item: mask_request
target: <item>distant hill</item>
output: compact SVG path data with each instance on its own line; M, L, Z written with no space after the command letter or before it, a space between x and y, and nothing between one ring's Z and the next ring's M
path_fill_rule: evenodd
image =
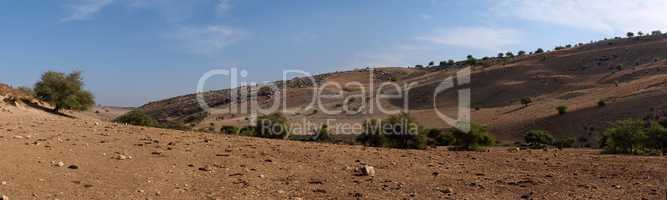
M413 68L392 68L362 69L319 75L315 77L318 84L333 82L344 84L353 81L361 82L365 90L376 89L382 82L395 82L414 86L407 95L411 115L426 128L449 128L436 115L433 109L434 102L440 110L452 114L457 105L457 96L454 90L440 95L433 101L433 92L440 82L465 66L472 66L472 80L470 85L472 93L472 120L487 125L502 142L508 143L519 140L523 131L534 128L548 129L558 137L575 137L580 145L594 145L601 132L612 121L627 118L663 117L667 106L667 60L667 36L660 34L649 36L603 40L591 43L562 46L557 50L538 53L526 52L525 55L499 58L478 58L473 62L465 61ZM196 102L196 95L191 94L150 103L137 108L164 122L176 123L196 129L218 128L223 125L246 126L250 121L247 114L232 114L210 113L201 109ZM313 95L311 82L298 79L287 81L287 115L290 120L296 122L306 119L317 123L334 118L340 122L361 122L370 118L387 117L381 113L327 115L322 112L305 109ZM208 104L215 108L227 108L234 101L243 101L230 98L231 89L209 92L205 94ZM385 107L402 108L403 100L383 100L379 103ZM341 88L345 97L360 95L361 88ZM327 107L333 109L343 104L343 100L332 100L322 103ZM562 105L568 107L568 114L558 115L555 108ZM530 98L533 102L525 108L520 102L521 98ZM259 96L258 101L267 103L273 96ZM373 89L369 78L373 72ZM332 87L326 91L337 92ZM598 104L606 104L601 108Z

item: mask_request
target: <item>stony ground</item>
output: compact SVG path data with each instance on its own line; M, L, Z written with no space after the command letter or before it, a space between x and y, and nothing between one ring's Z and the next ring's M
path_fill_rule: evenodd
M0 193L12 199L330 199L660 199L666 199L667 183L667 158L630 156L601 155L596 150L530 151L510 152L503 148L494 148L487 152L453 152L442 149L422 151L366 148L357 146L332 145L260 139L125 126L109 123L70 119L31 112L21 112L0 112ZM374 167L376 176L358 176L354 169L364 164Z

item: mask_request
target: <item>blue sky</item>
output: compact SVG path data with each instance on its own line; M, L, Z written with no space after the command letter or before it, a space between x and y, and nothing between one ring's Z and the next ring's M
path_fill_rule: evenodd
M45 70L64 71L83 70L88 88L96 95L98 103L106 105L136 106L155 100L194 92L199 78L208 70L235 67L248 70L250 82L280 79L282 69L298 69L316 73L370 66L405 66L426 63L431 60L460 59L470 53L478 57L495 55L499 52L524 50L531 51L539 47L552 48L557 45L594 40L623 34L628 31L667 30L667 2L659 0L630 1L626 0L563 0L559 1L501 0L448 1L444 0L291 0L279 1L257 0L23 0L0 0L0 82L15 85L33 85ZM214 88L225 88L221 80L216 80Z

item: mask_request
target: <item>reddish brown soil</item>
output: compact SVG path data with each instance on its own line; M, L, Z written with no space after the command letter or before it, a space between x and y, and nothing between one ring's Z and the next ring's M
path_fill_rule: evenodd
M417 150L383 149L262 139L125 126L110 123L71 119L5 106L5 111L0 114L0 179L0 192L12 199L299 199L530 199L665 199L667 188L667 157L653 157L602 155L596 150L563 150L510 152L503 148L494 148L487 152L453 152L445 149ZM375 177L355 175L354 168L362 164L374 166L377 172ZM120 155L131 156L131 159L119 160ZM76 165L79 169L68 169L69 165ZM63 167L52 164L63 161Z

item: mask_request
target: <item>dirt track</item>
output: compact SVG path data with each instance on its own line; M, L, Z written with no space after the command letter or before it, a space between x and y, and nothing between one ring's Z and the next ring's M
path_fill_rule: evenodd
M452 152L442 149L422 151L367 148L356 146L327 145L175 131L125 126L109 123L68 119L32 112L17 112L0 114L0 153L0 192L12 199L299 199L530 199L665 199L667 188L667 158L602 155L594 150L534 151L510 152L503 148L495 148L488 152ZM353 169L362 163L376 167L376 177L356 176ZM69 169L70 165L76 165L79 169Z

